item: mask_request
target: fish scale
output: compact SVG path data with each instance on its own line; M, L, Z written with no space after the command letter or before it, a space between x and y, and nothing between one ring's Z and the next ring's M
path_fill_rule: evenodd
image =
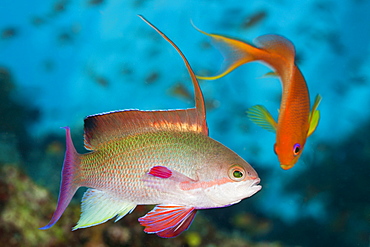
M134 138L129 137L110 143L102 147L97 151L86 154L82 156L81 172L85 182L82 186L90 187L103 190L107 186L114 187L114 190L119 190L129 194L135 194L142 199L140 192L144 185L140 179L145 171L156 165L162 165L180 172L193 179L196 179L195 171L206 162L204 152L217 148L217 146L209 142L210 138L206 138L202 135L195 133L185 133L174 133L171 135L168 133L149 134L139 135ZM146 204L158 204L149 200L156 200L156 196L151 196L154 198L148 198ZM119 173L115 172L114 166L121 172ZM122 183L123 180L129 183ZM104 167L104 172L101 171Z

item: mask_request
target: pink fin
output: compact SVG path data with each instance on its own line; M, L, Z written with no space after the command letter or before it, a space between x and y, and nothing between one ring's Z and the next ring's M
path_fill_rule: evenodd
M175 227L169 228L163 231L156 233L159 236L165 238L170 238L175 237L182 233L184 231L188 229L192 222L194 218L197 211L198 210L192 210L194 211L190 212L186 219L181 222Z
M152 167L148 174L149 174L156 177L163 178L169 178L172 174L171 170L170 170L167 168L163 166L156 166Z
M206 115L203 95L195 75L185 56L181 51L169 38L143 17L138 15L143 20L162 36L168 42L173 46L180 55L184 62L192 81L194 89L195 108L180 110L154 111L145 111L133 110L113 112L89 116L85 120L85 149L94 150L100 144L113 139L132 134L137 134L164 130L189 131L194 131L208 135L208 130L206 122Z
M194 108L183 110L153 111L128 110L113 112L89 116L84 120L85 136L85 147L90 150L93 150L102 143L118 138L129 135L160 131L190 131L199 132L208 135L208 130L206 124L198 115L198 111Z
M172 45L181 57L187 69L193 85L194 90L195 108L197 116L197 120L200 124L202 127L202 133L208 135L208 130L206 122L206 111L205 107L204 98L196 76L185 56L182 52L173 41L169 39L166 35L157 28L142 16L138 15L139 17L151 27L159 34L169 43Z
M61 182L59 196L58 200L57 207L49 223L45 226L40 228L40 229L44 230L49 228L53 226L59 219L63 213L70 202L73 196L79 187L79 184L76 183L76 176L79 168L80 160L79 155L75 149L72 141L69 127L63 127L66 131L66 151L63 165Z
M193 207L182 206L172 205L157 205L154 209L139 219L141 225L145 226L144 232L149 233L156 233L158 236L168 238L174 237L178 235L182 232L188 229L192 222L195 216L197 210Z

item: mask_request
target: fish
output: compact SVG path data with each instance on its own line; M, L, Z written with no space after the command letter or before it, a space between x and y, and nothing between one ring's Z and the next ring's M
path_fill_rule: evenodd
M13 27L9 27L4 29L1 31L1 38L4 39L8 39L13 38L18 35L19 30L17 28Z
M258 24L264 20L265 20L267 16L267 12L263 10L258 12L257 12L251 15L246 18L244 23L242 24L242 28L250 28Z
M186 87L180 82L177 82L170 90L170 94L174 96L188 100L192 100L192 95Z
M198 28L193 24L194 28L200 32L210 37L220 49L225 59L225 63L219 74L214 76L197 76L198 79L209 80L214 80L223 77L238 67L244 64L258 60L274 70L265 75L279 76L282 84L282 95L278 118L277 122L263 105L257 105L253 106L247 110L247 114L250 120L264 129L276 133L276 141L274 145L274 151L277 156L282 169L287 170L291 168L296 164L302 153L307 139L316 129L318 125L320 117L320 111L317 109L322 99L321 94L316 96L312 109L310 111L310 98L307 84L303 75L295 62L295 48L292 42L282 36L274 34L263 35L256 38L254 42L257 45L252 45L240 40L216 34L210 34L203 31Z
M137 221L144 227L144 232L166 238L176 237L190 226L198 210L210 208L219 208L229 206L255 194L261 189L260 178L251 165L234 152L219 142L209 137L206 119L206 113L203 95L195 75L186 58L179 48L163 33L141 15L138 16L157 32L176 49L185 64L194 87L195 107L186 109L144 111L138 110L122 110L88 116L84 120L84 146L89 152L82 154L77 153L72 142L70 128L64 126L66 133L66 149L62 172L62 177L57 207L49 223L40 229L49 229L59 220L79 187L88 187L82 198L80 219L73 230L98 225L116 217L115 222L133 211L137 205L156 205L153 209Z
M160 79L160 73L157 71L153 71L147 75L145 79L145 82L148 84L152 84Z

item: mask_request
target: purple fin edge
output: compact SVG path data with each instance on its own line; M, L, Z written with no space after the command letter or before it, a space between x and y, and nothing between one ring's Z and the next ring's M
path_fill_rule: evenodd
M66 130L66 150L65 155L62 172L60 188L57 206L55 211L50 221L46 226L40 228L38 229L44 230L48 229L54 225L59 219L69 204L72 198L79 187L75 180L76 172L80 162L79 155L75 149L72 141L69 127L61 127Z

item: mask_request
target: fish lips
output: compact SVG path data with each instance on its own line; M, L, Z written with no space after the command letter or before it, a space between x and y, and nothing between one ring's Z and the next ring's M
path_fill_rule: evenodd
M241 189L236 188L236 191L238 191L242 193L241 195L242 199L244 199L250 197L262 189L262 187L263 186L259 185L260 181L260 178L256 178L251 181L249 180L244 181L244 185L242 181L239 188ZM248 184L249 182L249 186L247 185L248 187L246 187L246 184Z
M263 186L259 185L260 181L260 178L255 178L257 179L253 179L253 181L249 181L250 183L250 184L245 191L245 187L243 190L242 198L240 199L245 199L250 197L252 196L262 189L262 187ZM242 185L240 186L244 186L246 185ZM246 180L245 182L247 182Z
M262 187L260 184L259 186L260 180L261 182L260 178L256 178L255 180L251 185L251 187L257 186Z
M262 189L262 187L263 186L259 185L260 181L260 178L256 178L258 179L255 179L253 183L251 185L249 189L248 188L249 196L247 197L251 196L256 193Z

